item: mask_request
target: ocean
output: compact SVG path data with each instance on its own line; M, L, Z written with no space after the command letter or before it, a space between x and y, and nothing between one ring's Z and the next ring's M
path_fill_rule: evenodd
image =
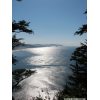
M77 47L73 47L57 46L53 46L49 47L42 47L32 48L28 48L13 50L13 55L17 57L15 58L18 60L15 65L12 66L12 70L21 69L29 69L37 71L29 77L23 80L19 83L21 87L21 89L16 90L18 91L13 91L13 96L15 99L16 100L32 100L32 97L35 97L40 95L44 98L49 95L51 99L55 96L57 92L62 90L63 89L65 85L67 80L67 76L70 74L71 74L70 68L69 68L71 63L70 61L71 55L75 49Z

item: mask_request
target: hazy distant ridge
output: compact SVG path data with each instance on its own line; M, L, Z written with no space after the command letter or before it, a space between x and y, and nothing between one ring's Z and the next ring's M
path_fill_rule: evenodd
M21 49L26 48L31 48L44 47L50 47L55 46L53 47L57 46L55 47L62 46L64 45L56 44L25 44L20 46L19 46L14 49L19 49L23 48Z

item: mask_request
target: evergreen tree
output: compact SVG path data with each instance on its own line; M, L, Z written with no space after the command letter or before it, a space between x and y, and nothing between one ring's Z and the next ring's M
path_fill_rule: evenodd
M17 46L21 45L23 43L20 41L24 39L22 38L18 38L16 37L16 33L21 33L22 32L30 34L34 33L33 32L32 30L27 27L29 27L29 23L31 22L27 22L24 20L17 22L14 20L13 19L12 26L12 30L13 34L12 39L12 49L13 49Z
M23 20L16 22L14 19L12 22L12 34L13 32L12 37L12 49L13 49L18 46L24 44L20 41L24 39L22 38L18 38L16 37L16 33L22 33L22 32L30 34L34 33L30 28L29 30L29 26L30 22L25 22L27 21ZM16 60L17 61L14 55L12 55L12 64L15 64ZM18 1L23 1L21 0L15 0Z
M12 34L13 32L12 39L12 49L13 49L18 46L24 44L20 41L24 39L22 38L17 38L16 35L18 33L22 33L22 32L30 34L34 33L33 32L30 28L29 30L29 26L30 22L27 22L24 20L16 22L17 21L13 20L12 25ZM16 56L12 56L12 62L14 65L16 61L17 61L15 57Z
M20 41L24 39L22 38L17 38L15 33L12 37L12 49L13 49L18 46L24 44Z
M71 66L70 68L72 72L72 76L71 74L68 78L69 79L67 83L66 82L66 87L63 92L64 96L69 97L83 98L87 98L87 43L85 42L86 43L81 43L81 46L77 48L76 49L72 54L71 59L69 60L73 61L73 64L69 65ZM83 24L85 25L82 25L82 27L80 27L78 31L75 32L75 35L81 35L85 33L87 33L87 24ZM86 11L85 14L87 13Z
M16 32L17 33L23 32L31 34L33 31L32 30L28 28L30 23L31 22L25 22L27 21L23 20L17 22L14 20L13 19L12 26L12 32Z

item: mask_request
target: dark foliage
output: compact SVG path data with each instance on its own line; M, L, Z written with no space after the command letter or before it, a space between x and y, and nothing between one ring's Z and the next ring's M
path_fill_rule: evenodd
M13 49L18 46L24 44L20 41L24 39L22 38L16 38L16 34L15 33L12 37L12 49Z
M87 24L85 24L81 26L78 30L79 31L77 31L73 34L78 35L84 35L82 34L87 33ZM87 10L83 13L86 14L87 14Z
M22 45L24 44L20 41L24 39L22 38L18 38L16 37L16 33L21 33L22 32L30 34L34 33L31 28L30 30L29 27L30 22L25 22L27 21L23 20L17 22L14 20L13 19L12 26L12 34L13 32L12 39L12 49L13 49L18 46L21 45ZM12 81L12 90L13 92L13 89L18 88L20 82L25 79L32 75L34 72L35 74L35 71L23 69L16 69L18 70L14 70L12 73L13 79L11 80L15 80L15 84L14 85ZM16 59L14 55L12 55L12 64L15 64L17 60ZM15 100L13 96L12 95L12 100ZM21 0L15 0L18 1L23 1Z
M18 1L23 1L21 0L15 0Z
M69 60L73 61L73 64L70 65L70 68L72 72L72 76L71 74L68 78L69 79L66 84L65 88L63 92L63 96L65 97L78 98L87 98L87 43L81 43L81 46L77 48L76 49L72 54L71 59ZM75 35L81 35L85 33L87 33L87 24L84 24L80 29L79 27L79 31L77 31L76 30ZM86 10L85 15L87 12Z
M67 81L66 89L64 90L65 94L66 92L68 96L73 97L82 98L86 98L87 96L87 46L83 44L82 46L76 49L72 55L71 60L75 62L74 64L71 64L71 69L73 73L72 75L68 77L69 79L68 83Z
M83 13L86 14L87 14L87 10Z
M14 89L18 89L20 87L21 88L19 85L20 82L25 79L29 77L36 72L35 70L33 71L29 69L17 69L12 72L13 78L13 82L12 87L13 91Z
M31 22L27 22L24 20L17 22L14 20L13 19L12 26L12 32L14 33L18 33L22 32L30 34L34 33L31 29L27 28L29 27L29 23ZM22 40L24 39L22 38L16 38L16 34L13 34L12 39L12 49L13 49L17 46L18 46L22 44L21 41Z
M28 28L30 23L31 22L27 22L24 20L17 22L14 20L13 19L12 26L12 32L16 32L17 33L23 32L31 34L34 32L32 30Z
M15 56L13 54L12 56L12 64L15 64L17 61Z
M83 26L79 28L78 31L75 32L75 35L81 35L85 33L87 33L87 25L85 24L83 25L81 25Z
M17 22L14 20L13 19L12 26L12 32L14 33L21 33L22 32L30 34L34 33L30 28L29 30L29 26L30 22L27 22L24 20ZM18 46L21 45L25 44L20 41L24 39L22 38L18 38L17 39L16 34L13 34L12 39L12 49L13 49ZM16 60L14 56L12 58L12 63L15 64Z

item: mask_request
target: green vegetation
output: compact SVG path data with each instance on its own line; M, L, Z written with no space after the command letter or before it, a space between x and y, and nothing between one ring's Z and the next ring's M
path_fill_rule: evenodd
M17 69L13 71L12 74L12 79L13 77L12 82L13 80L12 85L12 90L16 89L17 91L19 86L21 88L19 85L19 83L30 76L36 72L35 70L33 71L29 69Z
M73 61L73 64L70 65L70 68L72 72L72 75L69 76L67 81L66 84L66 85L63 91L60 91L55 95L56 99L55 98L52 100L64 100L64 98L87 98L87 43L85 42L86 43L81 43L81 46L77 48L76 49L73 53L70 60ZM12 34L13 32L12 39L12 49L13 49L18 46L24 44L20 41L24 39L22 38L17 38L16 35L17 34L22 32L30 34L34 33L30 28L29 30L29 26L30 22L27 22L24 20L16 22L17 21L13 20L12 25ZM12 85L12 90L21 88L19 84L21 81L27 78L32 75L32 74L36 72L35 71L24 69L17 69L12 72L13 80L14 81ZM87 24L84 24L83 26L78 29L79 30L75 32L75 35L84 35L82 34L87 33ZM33 100L48 100L46 99L50 100L50 96L46 97L48 98L43 99L41 95L37 96L39 97L32 97ZM12 63L15 64L17 60L16 59L14 55L12 57ZM19 1L23 1L21 0L16 0ZM14 97L11 99L14 100ZM87 12L86 10L85 15Z
M79 98L87 98L87 43L85 42L86 43L81 43L81 46L77 48L76 49L73 53L71 59L69 59L75 63L70 65L71 66L70 68L72 72L72 76L71 74L68 78L68 80L66 84L65 88L62 92L63 95L61 96L66 97L76 98L74 97ZM85 33L87 33L87 24L84 24L83 26L79 28L79 30L75 32L75 35L81 35ZM86 11L85 14L87 13Z

